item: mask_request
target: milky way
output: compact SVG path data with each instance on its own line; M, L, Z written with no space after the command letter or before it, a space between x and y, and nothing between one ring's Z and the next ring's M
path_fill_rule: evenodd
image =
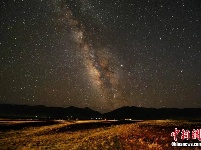
M88 79L93 87L93 88L98 94L99 100L101 104L101 106L107 109L112 109L116 108L122 103L121 100L122 95L120 89L121 91L119 80L119 72L120 72L117 68L116 69L117 65L112 54L109 49L103 46L95 47L91 41L93 41L93 37L97 35L89 36L91 35L90 31L85 31L85 26L80 20L75 18L70 8L67 4L63 4L60 9L61 14L63 18L62 21L67 23L67 24L71 29L71 35L73 39L77 44L77 49L79 50L78 55L80 55L88 73ZM84 2L85 1L80 1L80 5L82 6Z

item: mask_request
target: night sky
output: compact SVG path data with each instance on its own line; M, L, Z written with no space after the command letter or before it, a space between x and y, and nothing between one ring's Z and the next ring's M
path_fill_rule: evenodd
M83 107L88 107L101 112L106 112L124 106L151 107L158 108L163 107L194 108L201 107L201 0L195 0L84 0L12 0L14 1L1 0L0 7L0 103L54 106L59 106L66 107L70 106Z

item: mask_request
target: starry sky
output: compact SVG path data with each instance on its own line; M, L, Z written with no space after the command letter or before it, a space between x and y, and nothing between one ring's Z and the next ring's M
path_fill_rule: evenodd
M0 97L0 103L37 105L69 107L67 106L88 107L101 112L107 112L123 106L154 107L154 108L169 107L185 108L190 107L196 108L201 106L201 0L104 0L15 0L9 1L5 0L1 0L0 5Z

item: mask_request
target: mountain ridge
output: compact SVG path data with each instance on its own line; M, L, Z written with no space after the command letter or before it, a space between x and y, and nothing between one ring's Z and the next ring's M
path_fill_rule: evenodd
M79 108L74 106L65 107L49 107L42 105L38 105L32 106L26 105L4 104L0 104L0 117L5 118L5 117L12 118L34 118L55 119L108 119L129 119L127 118L136 119L189 119L201 119L201 115L198 114L201 112L201 108L150 108L131 106L124 106L103 114L99 112L87 107L83 108Z

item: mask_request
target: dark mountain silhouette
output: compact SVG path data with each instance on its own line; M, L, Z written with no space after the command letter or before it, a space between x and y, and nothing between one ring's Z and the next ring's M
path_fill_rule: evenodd
M182 109L174 108L158 108L160 109L153 108L149 108L137 107L133 106L129 107L128 106L126 107L122 107L105 114L103 115L106 117L110 119L123 119L127 118L136 119L201 119L201 114L200 116L201 108L186 108Z
M48 107L41 105L36 106L20 105L2 104L0 104L0 117L15 118L34 118L53 119L89 119L102 116L102 114L96 111L92 110L88 108L79 108L71 106L66 108L60 107Z
M119 119L117 120L124 119L141 119L139 120L146 119L201 119L201 114L200 116L201 108L186 108L182 109L174 108L147 108L131 106L132 107L122 107L107 113L103 114L102 114L87 107L85 108L79 108L72 106L66 108L60 107L48 107L41 105L36 106L20 105L4 104L0 104L0 117L3 118L27 118L54 119L71 119L69 120L78 119L94 119L98 118L109 119Z

